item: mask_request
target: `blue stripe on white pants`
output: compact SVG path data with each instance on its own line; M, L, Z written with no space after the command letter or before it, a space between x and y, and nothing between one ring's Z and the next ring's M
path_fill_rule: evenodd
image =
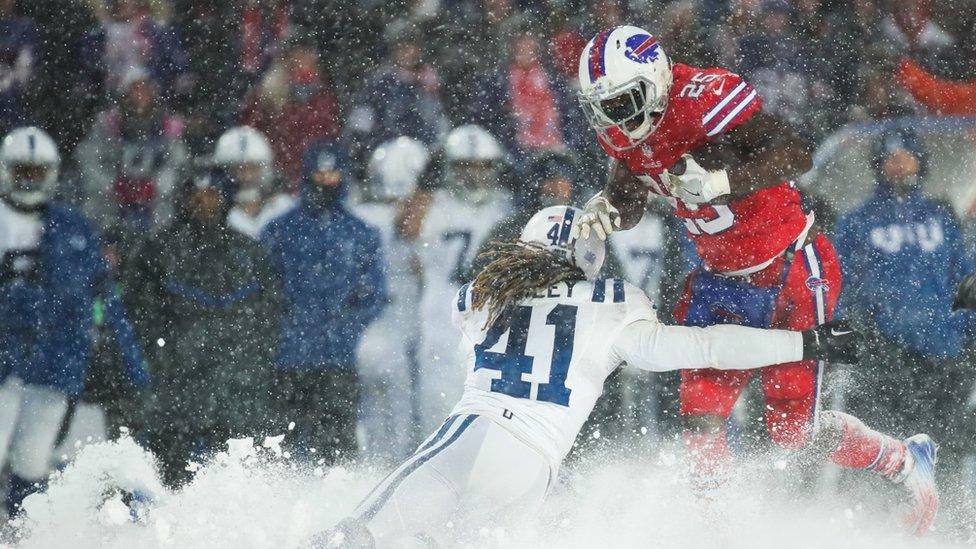
M382 481L360 505L356 513L360 519L368 521L380 511L403 481L415 470L456 441L478 416L474 415L453 416L447 420L442 428L410 458L402 464Z
M445 434L457 421L460 416L454 415L447 418L439 429L435 433L428 437L414 453L414 454L390 473L368 493L359 507L363 507L367 501L371 500L387 483L391 479L396 475L399 470L417 456L444 438Z

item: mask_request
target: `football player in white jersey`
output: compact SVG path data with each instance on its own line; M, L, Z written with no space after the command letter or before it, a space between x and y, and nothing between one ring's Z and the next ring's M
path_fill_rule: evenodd
M227 221L230 227L254 239L258 238L262 229L272 220L286 212L293 207L296 201L294 197L274 187L282 187L280 183L276 185L273 167L273 154L267 139L259 130L246 126L237 126L224 132L216 143L212 157L212 161L215 166L224 169L236 186L234 205L228 214Z
M405 461L376 486L359 505L352 516L311 541L317 547L379 547L442 542L445 526L457 514L473 508L482 516L500 517L529 512L542 502L558 468L602 392L605 378L622 364L653 371L692 368L746 369L812 357L850 362L857 361L858 334L840 324L827 324L805 333L724 325L702 328L662 325L644 292L623 280L597 278L605 255L604 242L594 237L576 241L569 234L583 211L563 205L542 209L526 225L519 241L496 246L490 262L470 284L465 284L452 298L453 322L460 331L467 376L462 397L446 421Z
M419 353L419 425L422 432L427 432L438 424L459 396L464 373L458 366L459 357L457 339L444 308L466 277L479 248L493 226L510 212L510 195L503 190L500 180L506 156L498 141L482 128L470 124L453 129L444 140L442 182L434 191L415 242L415 247L422 275L422 288L420 309L421 341Z
M415 354L419 336L417 319L420 284L414 268L412 249L395 233L393 224L398 203L412 193L429 159L429 153L424 143L409 137L400 137L381 144L372 152L367 169L368 177L353 211L365 221L378 229L382 239L390 302L380 317L368 327L359 345L357 356L361 384L360 421L364 455L374 461L395 462L409 454L419 437L415 438L415 409L412 389L415 377Z

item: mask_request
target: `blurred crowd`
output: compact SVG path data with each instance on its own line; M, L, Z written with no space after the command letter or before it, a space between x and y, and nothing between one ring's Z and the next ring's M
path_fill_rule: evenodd
M0 135L9 135L0 154L9 191L0 204L0 466L6 469L10 511L85 442L117 436L123 426L156 453L166 481L176 486L192 476L192 465L234 437L284 435L288 451L325 465L362 454L391 462L407 454L455 402L463 378L454 357L457 341L447 309L456 289L478 269L480 252L493 240L513 239L532 212L545 205L584 201L604 184L606 161L576 102L577 58L591 36L605 27L633 23L655 32L672 60L698 66L724 66L745 76L763 96L764 108L789 120L814 143L851 122L911 116L976 114L976 7L974 1L816 0L233 0L224 3L195 0L0 0ZM903 436L926 429L960 461L975 449L976 427L971 317L950 311L953 289L976 265L976 258L953 208L920 192L928 170L926 150L910 127L884 130L871 146L876 196L837 218L834 233L844 264L843 312L864 322L879 353L852 372L845 404L878 428ZM697 259L664 204L654 204L636 229L614 235L606 269L643 287L668 321L681 276ZM628 372L616 377L584 439L593 445L622 436L659 440L676 430L675 378ZM833 212L818 211L818 220L833 222Z

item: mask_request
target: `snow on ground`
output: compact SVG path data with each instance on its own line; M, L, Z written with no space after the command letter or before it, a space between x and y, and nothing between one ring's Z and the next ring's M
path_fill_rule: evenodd
M229 442L228 449L200 469L192 483L177 492L166 491L156 478L152 457L128 437L115 442L95 444L83 450L76 461L53 479L47 491L25 501L25 512L6 533L16 547L31 548L238 548L247 547L285 549L298 546L306 536L341 519L385 472L377 468L325 468L292 464L272 443L263 446L248 439ZM976 537L958 525L976 518L972 503L950 502L938 525L940 530L922 541L908 537L899 532L890 513L881 512L880 497L876 501L829 497L791 497L782 487L782 467L769 460L755 460L742 468L740 477L705 506L693 499L681 477L679 460L666 450L651 460L592 459L565 478L537 519L523 524L492 524L489 516L463 526L455 525L459 547L557 547L561 548L632 547L749 549L920 548L973 547ZM140 522L134 522L116 487L152 495L153 502Z

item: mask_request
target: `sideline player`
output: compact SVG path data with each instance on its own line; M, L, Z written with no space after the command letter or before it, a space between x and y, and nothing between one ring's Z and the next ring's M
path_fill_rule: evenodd
M443 315L444 305L464 282L477 251L494 225L509 213L510 199L501 182L505 153L498 141L484 129L475 125L463 125L449 132L442 146L443 169L439 186L433 190L425 189L419 192L429 193L429 200L416 215L422 217L419 232L413 240L423 281L419 311L421 340L418 352L419 372L418 381L420 432L426 432L439 423L458 396L463 373L457 366L458 353L457 342L448 318Z
M856 360L858 334L837 323L803 333L727 325L704 328L662 325L657 319L652 303L639 288L620 279L597 278L605 256L605 243L597 238L578 240L569 236L583 211L567 206L551 206L540 211L526 224L519 241L498 245L489 252L491 262L452 298L453 323L461 330L467 374L463 395L446 421L405 461L374 488L350 517L312 541L318 547L400 546L404 543L438 543L448 521L469 509L491 517L517 516L533 510L542 502L559 466L601 394L606 377L624 362L640 369L659 371L706 366L723 369L742 369L807 358Z
M359 409L359 422L364 453L368 458L392 464L410 454L423 432L415 432L416 416L413 389L415 384L414 357L420 330L417 322L420 285L413 266L413 250L393 232L395 215L399 203L412 193L429 159L429 152L423 143L410 137L402 136L382 143L372 152L359 201L352 207L354 212L379 231L383 243L389 301L380 316L365 331L356 354L362 388Z
M688 275L685 294L676 307L676 318L685 325L699 326L728 323L801 330L826 322L831 316L842 286L839 264L832 243L815 227L813 213L803 212L799 191L790 180L810 168L809 145L785 122L761 111L762 102L756 91L739 76L720 68L698 68L670 61L655 37L638 27L622 26L604 30L588 42L579 63L580 103L603 148L613 158L609 185L587 203L580 229L583 238L592 230L602 238L617 228L630 229L641 219L649 192L666 199L683 222L705 266ZM819 409L819 389L823 365L813 361L785 363L762 371L768 433L776 445L793 450L811 446L842 467L870 470L906 487L914 502L905 523L918 534L927 531L939 505L934 482L935 445L927 435L916 435L903 442L870 429L852 415ZM680 396L686 443L694 464L697 487L705 490L720 483L730 458L725 422L752 373L708 369L682 372Z
M295 206L297 199L283 191L286 186L274 169L272 149L263 133L248 126L238 126L228 130L219 137L212 155L212 164L226 171L235 186L234 203L228 214L227 221L231 228L254 239L258 239L262 230L270 222Z

